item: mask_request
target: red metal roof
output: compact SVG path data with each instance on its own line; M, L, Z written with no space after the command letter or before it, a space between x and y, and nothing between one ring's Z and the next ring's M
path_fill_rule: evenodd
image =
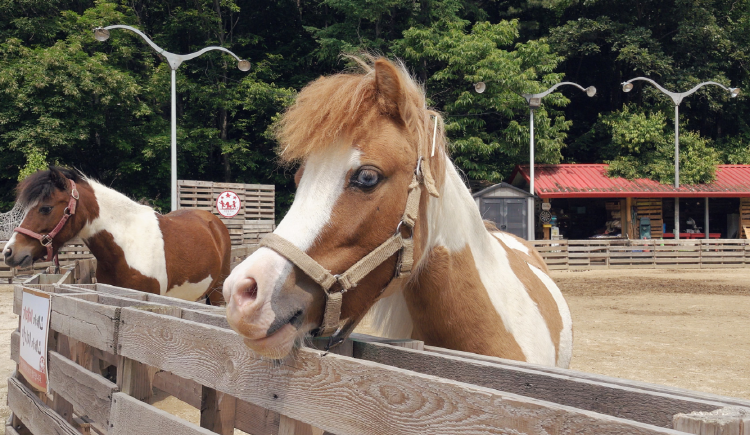
M628 180L623 178L609 178L606 174L607 164L568 164L546 165L535 165L535 190L537 195L542 198L586 197L591 198L644 197L750 197L750 165L718 165L714 182L706 184L692 185L684 185L676 190L672 184L666 185L647 179ZM511 184L519 187L524 184L529 185L529 165L518 165L511 176Z

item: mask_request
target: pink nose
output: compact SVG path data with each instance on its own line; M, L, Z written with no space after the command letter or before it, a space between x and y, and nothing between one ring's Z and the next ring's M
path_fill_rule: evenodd
M229 296L227 300L227 319L231 327L236 331L247 338L255 340L265 338L268 330L275 317L269 301L264 298L259 298L259 294L258 283L253 277L245 276L233 283L227 283L231 286L228 290Z
M240 280L234 285L233 292L231 296L238 309L243 309L246 305L251 304L257 299L258 286L256 280L251 277L247 277Z

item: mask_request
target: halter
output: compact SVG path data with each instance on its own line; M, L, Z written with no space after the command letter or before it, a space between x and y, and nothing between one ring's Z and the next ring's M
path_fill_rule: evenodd
M326 302L323 320L315 335L322 336L331 336L328 349L342 342L348 334L344 330L345 321L340 320L343 295L358 284L362 279L396 253L399 253L395 275L381 292L382 294L408 279L412 271L413 263L413 236L415 224L418 217L422 183L424 179L421 167L422 157L419 157L413 177L408 189L409 191L403 215L393 235L343 273L335 275L290 242L275 233L268 234L260 241L260 246L270 248L290 261L321 286L326 296ZM402 229L408 230L408 237L402 237ZM331 290L335 283L341 288L337 291Z
M79 198L79 194L74 181L69 179L71 186L71 197L65 210L63 215L58 223L50 233L43 235L37 233L19 226L12 231L20 233L36 239L47 249L47 256L42 260L47 261L51 261L53 257L53 247L52 243L54 238L61 230L70 217L75 214L77 202ZM54 256L54 262L58 270L60 266L58 256L56 253Z

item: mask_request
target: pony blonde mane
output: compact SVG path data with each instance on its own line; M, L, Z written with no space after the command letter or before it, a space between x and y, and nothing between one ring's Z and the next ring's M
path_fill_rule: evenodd
M319 78L302 89L295 102L284 114L276 128L276 137L280 144L279 155L283 162L288 163L304 160L313 153L326 150L338 143L340 138L353 135L360 129L367 129L373 118L398 111L410 136L409 141L429 164L423 166L428 192L438 197L432 174L437 174L441 182L446 156L446 142L443 119L439 113L426 107L424 88L408 73L403 63L389 61L369 55L347 56L356 63L358 68L354 71ZM377 90L375 62L382 60L396 67L403 103L396 108L394 102L386 100ZM434 138L434 158L431 158Z

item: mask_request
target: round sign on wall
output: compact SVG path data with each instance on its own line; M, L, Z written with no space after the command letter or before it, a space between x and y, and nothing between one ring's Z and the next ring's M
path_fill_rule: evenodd
M549 223L551 220L551 213L548 211L547 210L543 210L539 215L539 220L543 223Z
M238 213L241 208L241 204L240 199L238 195L231 191L223 191L218 197L216 201L216 208L219 213L222 217L229 218L233 217L238 214Z

